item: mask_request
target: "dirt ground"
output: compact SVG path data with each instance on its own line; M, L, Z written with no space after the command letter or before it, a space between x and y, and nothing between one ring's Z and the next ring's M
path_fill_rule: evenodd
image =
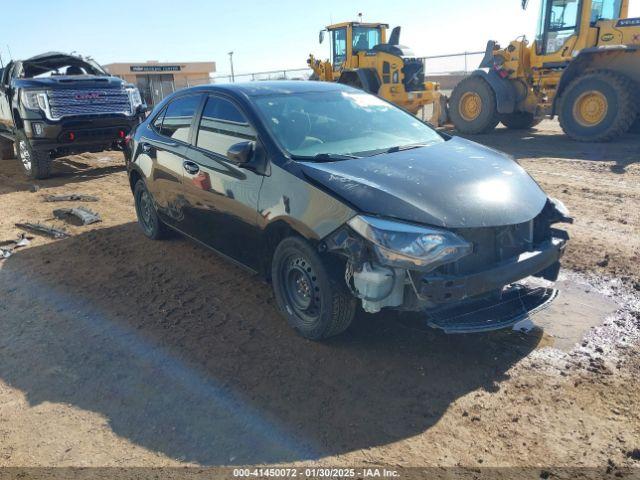
M68 230L70 238L55 241L36 235L31 243L0 264L0 466L154 466L278 464L321 465L596 467L602 474L640 467L640 317L640 137L629 136L607 146L575 143L560 134L557 123L546 121L534 132L499 131L473 139L512 154L549 194L564 201L577 221L568 227L572 238L564 263L563 279L582 292L598 292L617 304L619 311L580 333L581 340L565 351L554 347L546 328L451 337L425 327L420 316L389 313L375 316L361 313L348 333L324 343L312 343L294 335L276 311L269 286L203 248L181 238L160 242L147 241L138 229L121 155L116 153L76 156L58 162L54 178L34 183L22 176L16 161L0 161L0 241L19 235L15 222L38 221ZM78 227L50 218L53 207L79 205L43 203L42 194L96 194L100 202L84 204L102 214L102 223ZM588 295L581 306L589 310Z

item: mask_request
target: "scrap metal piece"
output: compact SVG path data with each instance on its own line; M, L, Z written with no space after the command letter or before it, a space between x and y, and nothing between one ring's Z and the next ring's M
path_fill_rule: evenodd
M38 223L16 223L15 226L22 229L33 232L38 233L57 239L66 238L70 236L67 232L51 227Z
M72 201L76 201L97 202L100 198L93 196L89 195L75 194L69 195L46 195L42 197L45 202L55 202Z
M77 218L81 221L83 225L87 225L98 222L102 220L99 214L88 209L84 207L78 207L74 208L68 208L56 209L52 212L54 216L59 219L66 220L69 216L73 216Z

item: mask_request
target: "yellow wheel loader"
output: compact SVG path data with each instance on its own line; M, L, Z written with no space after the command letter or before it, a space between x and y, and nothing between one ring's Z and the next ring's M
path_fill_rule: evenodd
M471 134L488 133L500 122L510 129L529 129L544 118L558 116L562 128L567 135L579 141L599 142L608 141L630 130L637 130L640 99L640 18L628 18L629 0L542 0L535 41L530 46L524 37L511 42L506 48L502 48L494 41L489 41L479 69L461 81L453 90L448 105L450 119L458 131ZM526 8L527 0L522 0L522 7Z
M386 33L389 25L382 23L343 22L326 27L318 36L321 44L327 31L331 37L331 59L323 61L317 59L311 54L307 61L313 72L310 80L331 81L347 84L374 94L415 114L419 112L425 105L433 105L433 114L430 119L431 123L437 126L443 124L446 118L446 98L439 93L439 83L425 81L423 60L414 56L410 49L399 44L400 27L394 27L387 43Z

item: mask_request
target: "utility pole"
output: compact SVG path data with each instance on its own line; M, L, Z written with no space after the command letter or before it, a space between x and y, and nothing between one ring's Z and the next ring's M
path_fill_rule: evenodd
M234 72L233 61L233 51L228 52L228 53L230 61L231 75L231 82L235 82Z

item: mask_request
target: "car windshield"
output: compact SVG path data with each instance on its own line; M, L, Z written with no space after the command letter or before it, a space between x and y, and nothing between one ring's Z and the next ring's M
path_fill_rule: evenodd
M313 158L324 156L343 156L339 159L372 155L389 150L419 145L428 145L445 141L437 132L412 115L372 95L363 92L335 90L331 91L298 93L254 97L254 101L266 125L283 149L297 159Z

